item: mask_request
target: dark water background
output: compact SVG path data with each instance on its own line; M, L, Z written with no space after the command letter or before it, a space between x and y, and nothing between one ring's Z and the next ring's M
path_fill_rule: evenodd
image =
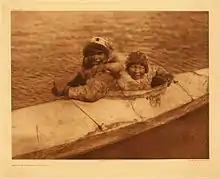
M133 50L141 50L147 54L152 62L162 66L174 73L178 73L208 67L208 12L12 12L11 21L11 46L12 68L12 108L15 109L54 100L50 90L52 86L52 81L55 77L60 78L64 75L69 75L78 69L82 61L82 48L85 42L93 36L105 36L112 40L117 51L127 53Z

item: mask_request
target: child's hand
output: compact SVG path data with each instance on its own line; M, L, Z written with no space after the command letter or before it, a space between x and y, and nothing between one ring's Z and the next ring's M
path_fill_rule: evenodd
M63 90L64 88L60 86L63 86L58 84L58 83L54 81L53 83L52 94L56 96L63 96Z
M65 79L66 80L63 79L61 80L56 80L53 82L52 93L53 94L56 96L63 96L64 94L63 95L64 90L67 86L67 84L69 80Z

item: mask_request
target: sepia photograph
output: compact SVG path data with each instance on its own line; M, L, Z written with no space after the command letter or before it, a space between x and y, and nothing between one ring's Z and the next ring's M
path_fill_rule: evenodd
M20 11L11 11L11 127L12 159L61 159L70 160L133 159L210 159L209 139L209 11L203 11Z

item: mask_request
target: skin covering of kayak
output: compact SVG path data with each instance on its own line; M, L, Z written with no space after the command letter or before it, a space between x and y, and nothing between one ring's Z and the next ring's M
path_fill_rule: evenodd
M15 159L59 159L69 155L78 155L103 146L111 144L140 133L178 118L200 107L208 102L209 73L207 68L198 70L174 75L174 81L168 86L164 84L153 89L145 91L125 91L111 92L104 98L92 103L85 102L74 100L66 100L62 99L34 106L19 109L12 111L12 157Z

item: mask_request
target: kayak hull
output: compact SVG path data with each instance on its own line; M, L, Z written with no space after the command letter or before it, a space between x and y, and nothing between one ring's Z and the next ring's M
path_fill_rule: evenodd
M39 105L16 110L12 112L12 156L16 159L40 159L44 158L49 159L64 158L69 155L74 156L102 146L110 144L145 131L156 126L161 125L178 118L200 107L208 102L208 68L195 71L175 75L175 83L173 83L167 88L161 88L161 95L146 96L134 99L107 98L98 100L97 102L89 103L73 100L59 100Z

